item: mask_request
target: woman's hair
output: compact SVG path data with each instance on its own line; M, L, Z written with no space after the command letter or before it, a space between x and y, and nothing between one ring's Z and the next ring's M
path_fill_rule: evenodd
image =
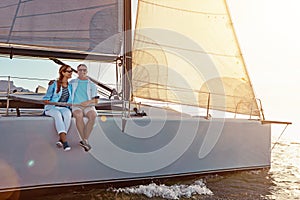
M56 93L59 93L60 91L61 86L62 84L62 80L64 76L63 73L64 71L65 73L68 68L72 68L68 65L62 65L59 69L59 77L57 81L57 88Z

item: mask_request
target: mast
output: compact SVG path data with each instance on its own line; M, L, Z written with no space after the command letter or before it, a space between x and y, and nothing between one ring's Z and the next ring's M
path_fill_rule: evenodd
M124 56L123 60L124 64L123 71L123 80L124 100L126 101L130 101L131 99L131 90L132 70L132 39L131 10L131 0L124 0Z

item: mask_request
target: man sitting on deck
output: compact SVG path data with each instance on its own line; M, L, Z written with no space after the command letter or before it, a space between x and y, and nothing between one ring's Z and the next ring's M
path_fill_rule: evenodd
M88 142L89 137L93 128L97 115L96 110L94 105L98 103L99 96L97 96L97 92L96 85L90 81L87 75L87 66L84 64L80 64L77 68L78 74L78 78L70 81L70 83L72 86L72 104L73 102L72 111L73 115L76 121L76 126L82 140L78 144L83 147L85 151L90 151L91 147ZM83 117L86 117L88 120L86 124L84 122Z

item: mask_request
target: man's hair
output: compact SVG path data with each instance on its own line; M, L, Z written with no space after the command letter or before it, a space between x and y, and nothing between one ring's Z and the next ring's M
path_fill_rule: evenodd
M84 64L80 64L77 66L77 70L80 66L83 66L87 68L88 67Z

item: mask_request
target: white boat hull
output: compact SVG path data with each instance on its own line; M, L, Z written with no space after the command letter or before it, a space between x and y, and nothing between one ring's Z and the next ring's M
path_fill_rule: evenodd
M243 169L252 169L270 167L271 124L262 124L258 121L243 119L212 119L165 116L161 115L156 117L128 118L124 120L120 117L100 116L90 137L91 151L86 152L78 145L79 137L73 120L67 137L72 150L67 152L57 148L55 144L58 138L55 131L53 119L45 116L27 117L0 117L1 140L0 151L0 192L38 188L53 187L65 185L76 185L96 183L113 182L140 179L168 177Z

